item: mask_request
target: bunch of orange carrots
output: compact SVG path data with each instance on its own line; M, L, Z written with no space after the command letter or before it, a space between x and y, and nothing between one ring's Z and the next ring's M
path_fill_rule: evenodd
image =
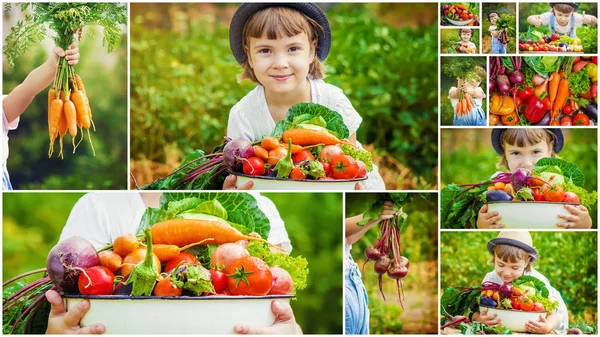
M89 140L95 157L95 153L89 131L91 126L95 132L95 126L92 119L92 112L81 77L75 73L74 67L68 64L65 58L61 58L57 71L53 85L48 92L48 124L50 143L48 154L50 158L54 152L54 141L59 137L60 150L59 157L64 159L63 148L63 139L68 130L72 138L73 154L83 138L83 129L87 130ZM78 127L81 133L81 138L77 144L74 143L78 132Z
M469 94L465 93L464 92L461 100L460 98L456 106L456 114L459 116L464 116L468 114L470 110L474 107L474 104L472 98Z

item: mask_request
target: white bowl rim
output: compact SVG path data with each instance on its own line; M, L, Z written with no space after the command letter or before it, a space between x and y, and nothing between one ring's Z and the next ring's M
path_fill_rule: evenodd
M309 179L299 180L286 178L282 178L262 176L256 176L243 174L238 172L228 171L231 174L244 177L251 179L267 180L271 180L291 182L296 182L303 183L301 182L320 183L330 183L328 184L337 183L341 183L354 182L363 181L369 178L366 176L362 178L357 178L346 180L341 179L321 180L315 180Z
M566 202L559 202L539 201L489 201L486 203L491 204L559 204L566 205L564 204L575 205L581 205L579 204L572 203Z
M484 305L480 305L480 307L491 309L493 309L503 311L515 312L534 313L548 313L548 311L530 311L511 309L499 308L486 306Z
M276 295L254 296L248 296L240 295L236 296L230 295L220 295L198 296L140 296L118 295L91 295L71 294L72 295L65 294L61 294L62 298L83 299L106 300L158 300L156 299L165 300L234 300L257 299L274 299L293 298L297 296L292 294L288 295Z
M447 16L445 17L452 23L456 25L466 25L474 21L476 19L472 18L468 20L466 20L460 21L451 19ZM459 24L460 23L462 24Z

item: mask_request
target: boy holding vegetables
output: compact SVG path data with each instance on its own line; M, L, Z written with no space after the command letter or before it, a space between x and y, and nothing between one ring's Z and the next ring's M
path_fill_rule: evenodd
M487 245L488 251L492 256L489 263L494 265L494 270L486 275L482 283L489 281L500 285L513 282L523 275L532 276L543 282L549 292L548 300L559 302L558 309L547 312L545 319L541 314L538 321L530 321L526 323L526 328L529 333L540 334L548 334L554 330L557 334L565 334L568 329L568 310L559 292L551 286L547 278L532 267L532 263L538 261L538 252L533 246L531 234L526 231L501 231L496 238L489 241ZM478 321L490 326L501 325L502 323L496 314L488 315L488 308L480 312L475 312L472 317L472 321Z
M541 129L537 128L521 129L493 129L491 136L492 145L501 158L500 166L504 167L513 173L520 168L529 170L533 170L538 160L542 158L554 157L562 150L564 143L564 137L561 129L556 128ZM592 225L592 221L587 209L582 205L573 205L565 204L565 208L571 215L565 215L559 214L558 216L568 222L563 222L557 223L557 227L567 228L582 228L589 229ZM489 229L499 229L505 227L500 222L502 218L497 212L487 212L489 206L485 205L480 209L477 221L478 228Z
M231 109L228 122L227 136L233 139L243 138L253 142L271 134L275 127L276 122L285 119L288 109L299 102L311 102L323 105L339 113L350 132L349 142L357 145L356 134L362 119L350 102L340 89L323 81L325 75L323 62L329 53L332 38L328 20L324 12L314 3L244 3L237 10L232 19L230 26L230 45L237 62L244 68L239 80L248 79L259 84ZM385 186L376 166L374 166L365 183L365 189L385 190ZM224 183L223 189L235 189L236 185L236 176L229 176ZM249 182L236 189L252 189L253 183ZM363 189L358 182L354 188Z
M585 24L590 25L597 25L597 18L584 12L581 14L575 13L579 7L575 2L563 2L561 3L550 3L551 11L538 15L532 15L527 18L527 22L531 25L538 27L542 25L547 25L552 34L564 35L565 34L572 38L576 38L576 32L577 28Z

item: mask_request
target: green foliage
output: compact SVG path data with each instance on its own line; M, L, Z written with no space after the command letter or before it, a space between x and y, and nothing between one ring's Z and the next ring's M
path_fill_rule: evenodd
M480 66L487 70L486 57L473 57L467 56L465 57L453 56L441 57L441 64L442 68L441 79L440 103L441 125L453 125L454 111L449 95L450 88L457 85L457 78L459 77L466 78L473 80L478 80L478 75L475 70L475 66ZM487 92L486 79L482 80L480 85L485 93ZM485 96L482 100L482 109L487 112Z
M350 136L347 126L344 124L342 116L337 112L329 109L322 105L314 103L300 103L291 107L288 111L284 120L278 121L271 135L271 136L279 138L286 130L301 127L304 123L314 125L315 118L326 123L320 126L327 129L327 131L339 138L344 139Z
M307 287L307 280L309 273L308 263L306 259L301 256L293 257L287 254L278 252L279 253L272 252L267 243L255 241L253 241L248 244L247 249L251 256L258 257L264 261L270 267L276 266L286 270L292 276L294 293Z
M484 44L482 47L482 53L491 53L491 35L489 32L490 22L488 19L488 13L493 10L499 12L503 20L505 20L507 25L513 29L507 29L507 33L509 40L506 49L507 54L512 54L516 53L517 38L516 35L516 7L515 3L483 3L482 8L482 15L481 19L482 25L482 34L484 40L489 39L489 44Z
M461 42L460 33L460 29L442 29L440 35L440 48L441 54L457 54L459 53L456 49L458 42ZM473 35L471 41L475 44L477 48L475 54L479 54L481 49L480 34L479 30L472 29Z
M559 291L570 312L570 322L586 313L596 313L597 303L597 236L595 232L533 232L532 236L534 245L538 251L540 259L534 264L534 268L547 277L551 285ZM441 232L440 255L441 278L440 289L445 289L451 286L455 287L479 285L487 273L493 270L493 266L486 264L491 257L486 248L489 240L497 236L497 232Z

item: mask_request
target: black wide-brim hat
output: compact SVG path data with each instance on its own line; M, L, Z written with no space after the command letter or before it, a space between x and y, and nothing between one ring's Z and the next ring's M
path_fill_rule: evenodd
M552 6L559 4L563 4L568 5L574 8L575 11L579 10L578 9L578 5L576 3L572 2L551 2L550 5L550 7L554 7Z
M504 128L496 128L492 130L491 137L491 141L493 146L495 150L499 155L503 155L503 150L501 142L502 133L508 129ZM554 153L558 153L562 150L564 143L564 137L561 128L544 128L546 130L553 133L556 137L556 141L554 144Z
M501 231L496 238L489 240L487 246L488 252L493 255L495 246L500 245L508 245L516 247L522 249L527 252L531 255L530 263L536 262L539 258L537 250L533 246L531 235L527 232L513 231Z
M314 3L243 3L236 11L231 21L229 34L230 42L230 46L234 56L239 64L245 63L247 57L242 44L244 27L248 20L257 12L268 7L287 7L295 9L301 12L316 22L322 27L323 31L318 33L318 43L316 53L317 57L322 61L326 59L329 53L331 45L331 32L329 22L324 12Z

